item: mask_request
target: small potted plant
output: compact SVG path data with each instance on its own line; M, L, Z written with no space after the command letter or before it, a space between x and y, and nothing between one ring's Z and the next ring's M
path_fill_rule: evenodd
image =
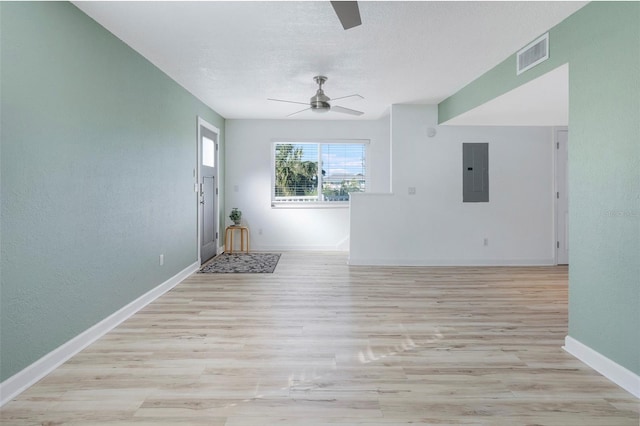
M229 216L229 218L233 221L234 225L235 226L239 226L241 223L242 212L237 208L233 207L231 212Z

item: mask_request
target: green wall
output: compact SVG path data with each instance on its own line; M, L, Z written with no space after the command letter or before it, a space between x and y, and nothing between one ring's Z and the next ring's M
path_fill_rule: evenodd
M70 3L46 2L0 2L1 194L0 380L4 380L197 261L196 202L192 172L195 166L196 118L198 114L224 132L224 119L214 112ZM159 254L165 255L165 266L159 266Z
M515 57L512 56L439 105L439 118L443 122L510 90L565 63L569 63L569 225L570 250L569 285L569 335L636 374L640 373L640 2L593 2L579 10L550 31L550 60L520 75L515 76Z

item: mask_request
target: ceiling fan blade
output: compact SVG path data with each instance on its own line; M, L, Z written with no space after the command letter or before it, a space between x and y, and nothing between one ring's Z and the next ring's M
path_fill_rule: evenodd
M339 106L332 106L330 110L336 112L342 113L359 116L365 113L363 113L363 112Z
M285 100L269 98L266 100L281 102L291 103L305 105L309 105L309 103L307 102L301 102Z
M311 109L310 107L308 108L306 108L302 110L292 113L286 116L286 117L290 117L294 115Z
M358 1L331 1L331 5L332 5L342 25L345 30L358 26L362 24L358 5Z
M365 98L358 94L352 94L354 95L350 95L336 98L332 98L332 101L349 98L355 97L356 98L363 99Z

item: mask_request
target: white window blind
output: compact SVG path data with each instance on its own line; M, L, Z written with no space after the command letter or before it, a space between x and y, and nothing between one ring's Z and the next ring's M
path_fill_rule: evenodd
M283 142L274 142L273 165L272 205L309 205L316 204L333 205L346 204L349 200L349 194L355 192L363 192L367 190L366 155L367 143L360 141L356 143L341 142L337 143Z

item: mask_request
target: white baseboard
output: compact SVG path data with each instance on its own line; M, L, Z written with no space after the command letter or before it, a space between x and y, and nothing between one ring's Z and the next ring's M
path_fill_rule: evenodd
M4 381L0 385L0 407L4 405L54 370L82 350L110 331L144 307L174 287L190 275L198 270L200 266L199 262L195 262L169 279L138 298L106 318L47 354L24 369Z
M551 266L555 265L555 259L550 258L546 259L426 259L386 258L378 258L356 257L351 256L348 261L348 264L354 266L430 266L434 267L441 266L538 266Z
M601 374L605 377L630 393L637 398L640 398L640 376L636 374L575 339L566 335L564 350Z
M331 252L340 252L347 253L349 248L341 248L335 245L331 246L312 246L308 245L302 246L296 246L284 245L280 246L264 245L251 245L251 251L276 252L294 251L298 251Z

